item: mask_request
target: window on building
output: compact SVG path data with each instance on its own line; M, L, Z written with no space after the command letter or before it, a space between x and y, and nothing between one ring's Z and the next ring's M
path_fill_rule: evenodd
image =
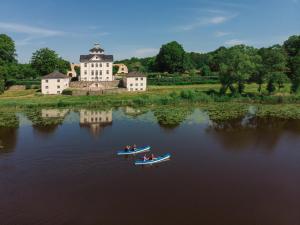
M106 72L107 76L109 74L109 70L107 70Z
M138 91L138 88L137 88L134 90Z
M138 86L138 83L136 83L135 86Z
M102 75L102 70L100 70L100 75Z
M109 77L106 77L106 80L109 80Z
M57 86L57 89L60 89L60 86Z
M106 63L106 66L109 67L109 63Z
M100 67L102 67L102 63L100 63Z
M96 75L98 75L98 70L96 70Z
M130 88L130 91L133 91L133 88Z
M60 82L60 79L58 79L57 82Z
M130 84L130 86L133 86L133 84Z
M143 80L143 78L140 79Z
M46 83L48 83L48 80L45 80Z
M91 75L94 75L94 70L92 70L91 73Z
M57 90L57 94L60 94L62 92L58 91Z
M143 88L140 88L140 90L143 90Z
M135 78L136 81L138 81L138 78Z
M46 86L45 85L45 89L48 89L50 87Z
M94 67L94 63L93 64L92 62L91 67Z
M97 66L95 67L98 67L98 63L94 64ZM97 56L96 60L98 58Z
M87 71L85 69L84 74L85 75L87 75Z
M140 83L140 86L143 86L143 83Z
M84 63L84 67L87 67L87 63Z

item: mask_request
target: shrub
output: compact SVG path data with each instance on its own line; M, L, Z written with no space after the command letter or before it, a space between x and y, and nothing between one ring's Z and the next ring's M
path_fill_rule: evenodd
M2 94L4 92L5 88L5 83L3 79L0 79L0 94Z
M72 95L72 90L68 89L66 89L62 91L62 94L65 95Z

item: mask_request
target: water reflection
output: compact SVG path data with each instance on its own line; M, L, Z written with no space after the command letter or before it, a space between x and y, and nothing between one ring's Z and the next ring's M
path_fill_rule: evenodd
M18 137L18 128L6 128L0 127L0 154L3 153L8 153L14 151L15 149Z
M66 116L69 112L69 109L33 109L35 110L31 110L24 112L27 117L32 123L32 127L34 128L34 132L35 132L40 135L46 135L46 136L54 133L60 124L61 126Z
M86 128L95 136L99 135L103 129L104 128L111 125L113 120L112 111L112 110L101 111L95 110L82 109L79 111L80 117L80 127Z
M215 139L222 143L225 150L234 151L240 151L245 150L250 148L257 149L261 149L266 152L273 152L281 138L285 135L300 135L300 120L288 120L284 119L274 118L242 117L244 118L240 118L224 121L212 121L210 125L207 129L207 132L211 135L213 135Z

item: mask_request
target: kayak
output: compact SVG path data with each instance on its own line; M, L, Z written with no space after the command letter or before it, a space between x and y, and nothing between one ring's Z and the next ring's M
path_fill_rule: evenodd
M144 161L145 160L139 160L135 161L135 165L150 165L163 162L164 161L170 159L171 155L169 154L165 154L165 155L158 157L152 160L148 160Z
M150 146L146 146L144 147L136 148L136 149L132 151L133 150L126 150L128 151L122 150L117 152L117 155L132 155L146 152L150 151L151 147Z

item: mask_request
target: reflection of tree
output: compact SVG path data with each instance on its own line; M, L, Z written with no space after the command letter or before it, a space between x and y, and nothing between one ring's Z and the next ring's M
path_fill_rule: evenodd
M35 131L36 131L40 134L50 134L54 133L58 126L62 124L64 120L65 117L69 111L70 110L64 109L32 109L34 110L29 110L25 112L25 113L27 117L32 123L32 125Z
M12 152L15 148L17 140L18 129L19 125L19 120L15 113L16 112L7 112L3 111L1 112L0 113L0 154L5 153Z
M144 114L148 112L148 109L144 108L135 108L127 106L128 107L124 107L123 110L124 114L131 117L136 118L139 116Z
M192 110L191 109L183 108L177 108L173 107L171 108L159 108L154 110L154 115L156 118L158 122L161 127L169 129L173 129L180 125L192 112Z
M14 151L17 141L18 128L9 127L11 128L0 127L0 154L3 153L8 153Z
M101 111L95 110L91 110L83 109L79 111L80 113L80 127L86 128L95 136L99 135L103 129L104 128L107 126L110 126L112 123L113 118L112 117L112 110Z
M245 121L245 118L234 119L225 121L212 121L212 123L209 127L207 131L213 134L217 140L218 140L224 145L225 149L234 151L238 150L242 150L248 146L252 146L256 148L263 147L261 148L267 151L273 151L283 133L286 132L290 132L294 134L300 134L300 120L290 120L275 118L263 118L253 117Z

